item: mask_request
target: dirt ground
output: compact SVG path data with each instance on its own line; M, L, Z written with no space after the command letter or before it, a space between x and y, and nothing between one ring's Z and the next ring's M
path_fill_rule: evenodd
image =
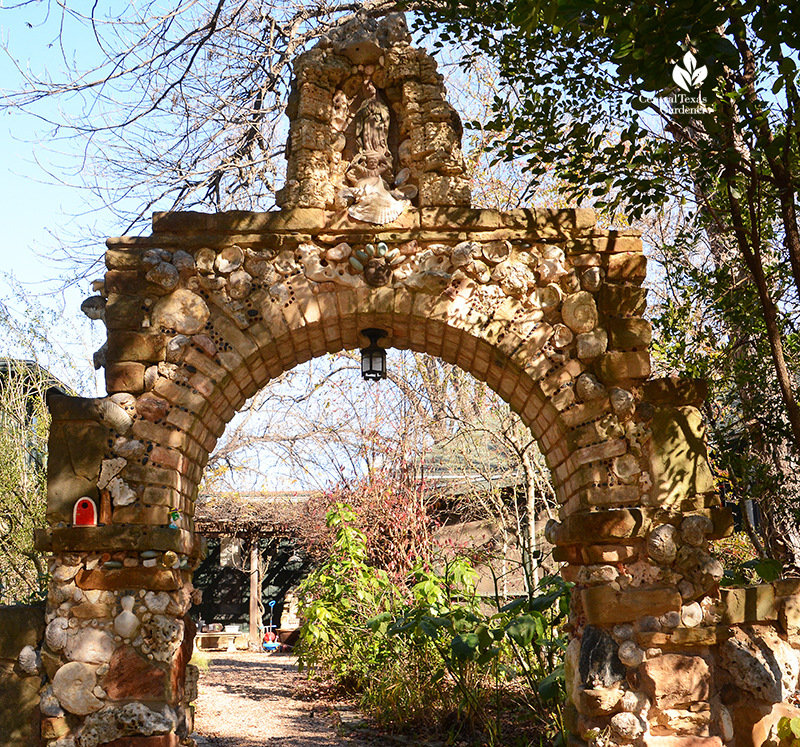
M311 700L305 677L297 672L295 656L242 652L209 652L202 655L209 667L201 666L198 698L196 702L195 732L191 735L199 747L337 747L345 745L352 747L371 747L377 743L366 736L358 736L360 716L345 705L318 698Z

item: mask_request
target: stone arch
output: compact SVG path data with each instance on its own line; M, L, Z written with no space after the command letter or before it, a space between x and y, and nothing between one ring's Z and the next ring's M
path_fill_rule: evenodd
M718 696L759 655L731 625L773 619L781 608L784 622L758 639L786 641L797 607L788 585L726 597L717 588L722 568L707 553L707 540L730 531L730 514L720 506L708 462L699 407L705 394L698 382L650 378L650 326L644 318L646 264L637 232L600 230L591 211L579 209L498 211L471 209L460 151L460 130L431 57L412 47L397 17L347 31L297 59L292 100L288 181L274 212L156 213L151 236L108 239L103 289L86 310L105 321L109 337L95 359L105 370L108 397L93 400L52 395L47 527L37 544L55 555L42 657L50 681L41 700L51 734L70 733L81 747L100 744L175 747L190 728L192 621L186 616L192 595L191 573L204 549L192 523L197 486L215 442L244 401L281 372L321 354L364 346L361 330L375 326L387 331L386 345L429 353L473 373L512 405L539 441L553 475L561 510L547 530L566 578L576 582L567 665L573 731L578 735L609 729L620 744L675 737L708 747L732 740L731 720L739 711ZM347 85L368 77L394 111L386 139L393 161L380 173L345 177L359 146L348 131L347 116L355 116ZM73 526L73 506L88 496L99 506L97 526ZM390 220L364 220L376 204L400 211ZM685 673L679 694L670 690L671 667ZM336 120L333 104L339 90L343 117Z

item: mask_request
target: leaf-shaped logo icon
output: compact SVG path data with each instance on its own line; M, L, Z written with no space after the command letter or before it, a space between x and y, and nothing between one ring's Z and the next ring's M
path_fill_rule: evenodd
M686 91L690 91L691 81L691 77L688 71L682 68L678 65L676 65L673 70L672 76L674 81L678 86Z
M684 69L677 63L673 69L672 76L676 84L685 91L690 92L692 87L699 87L706 78L708 74L708 70L706 66L697 67L697 61L692 53L689 51L683 56Z
M706 78L708 74L708 70L706 66L701 66L696 69L693 73L691 78L691 82L694 87L699 87Z

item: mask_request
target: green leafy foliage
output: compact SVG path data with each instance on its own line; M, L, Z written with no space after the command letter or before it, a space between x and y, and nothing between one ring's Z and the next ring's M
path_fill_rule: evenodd
M353 509L341 503L328 513L328 524L337 531L330 558L309 576L300 588L302 624L298 654L301 668L332 679L341 688L360 694L361 702L381 724L397 728L448 723L452 732L479 734L492 745L502 744L501 703L512 696L517 705L533 715L540 733L561 734L560 706L564 696L564 674L561 662L566 640L557 630L568 614L569 586L557 578L546 578L539 593L504 605L480 598L476 592L477 575L468 560L454 557L416 566L405 583L394 583L386 572L369 565L365 535L353 525L358 520ZM512 680L522 684L508 689Z
M777 735L782 740L788 740L787 744L791 747L800 747L800 718L797 717L791 718L784 716L779 719L777 726Z

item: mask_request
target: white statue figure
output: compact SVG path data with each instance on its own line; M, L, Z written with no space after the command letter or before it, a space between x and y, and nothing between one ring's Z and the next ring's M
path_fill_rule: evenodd
M344 175L350 186L341 190L340 197L354 200L354 204L348 208L348 212L352 217L362 221L380 225L394 221L410 203L402 193L390 192L386 179L391 178L392 170L387 156L375 151L369 151L358 154Z

